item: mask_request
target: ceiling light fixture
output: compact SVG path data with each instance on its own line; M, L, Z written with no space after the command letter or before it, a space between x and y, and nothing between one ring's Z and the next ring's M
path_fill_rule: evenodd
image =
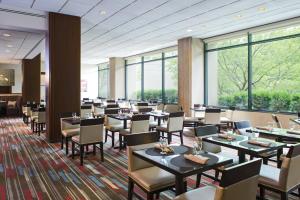
M235 18L236 19L238 20L242 18L243 17L240 13L239 15L236 15Z
M100 12L101 15L105 15L106 13L107 12L103 10L101 11Z
M187 32L192 32L194 30L191 29L187 29Z
M4 33L3 36L6 37L10 37L11 35L7 33Z
M260 6L258 9L259 12L266 12L267 10L268 9L264 6Z
M12 48L14 46L9 44L7 46L8 48Z

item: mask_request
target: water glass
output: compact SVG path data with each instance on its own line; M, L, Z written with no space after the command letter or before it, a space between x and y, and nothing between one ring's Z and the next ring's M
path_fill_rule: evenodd
M76 112L73 112L72 115L73 118L76 118Z

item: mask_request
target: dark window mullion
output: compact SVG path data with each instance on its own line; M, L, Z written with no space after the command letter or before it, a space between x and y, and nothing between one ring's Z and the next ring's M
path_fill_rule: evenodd
M141 100L144 101L144 57L142 57L141 68Z
M251 45L252 41L252 34L250 33L248 33L248 110L252 110L252 85L253 83L252 78L253 74L252 69L252 43Z
M162 95L161 93L162 102L165 103L165 53L162 53Z

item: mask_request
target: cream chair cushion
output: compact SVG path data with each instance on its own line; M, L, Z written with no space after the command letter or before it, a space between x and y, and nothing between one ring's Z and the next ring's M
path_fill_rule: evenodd
M201 199L206 200L215 200L215 198L216 188L212 186L206 186L201 188L193 190L192 190L176 197L174 200L197 200Z
M155 167L150 167L130 172L129 176L142 187L145 189L150 192L153 191L166 187L171 186L175 184L175 176L172 174L160 168L153 166Z
M72 129L68 129L62 130L62 135L65 137L70 137L74 136L79 135L80 129L81 128L76 128Z

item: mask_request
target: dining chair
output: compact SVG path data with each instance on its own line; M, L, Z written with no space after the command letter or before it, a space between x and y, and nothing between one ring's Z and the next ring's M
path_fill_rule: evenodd
M156 127L157 125L158 127L158 122L156 118L152 116L150 116L149 122L150 130L153 131ZM145 108L139 108L138 111L139 114L146 114L153 111L153 108L149 107Z
M196 189L190 191L180 195L174 198L174 200L197 200L201 199L206 200L255 200L256 198L258 184L259 174L261 166L261 159L257 159L248 162L233 166L224 170L222 174L221 180L219 186L206 186Z
M281 200L288 200L288 195L293 191L298 189L298 193L300 196L300 175L299 171L300 167L300 144L292 146L289 150L288 154L284 158L280 169L269 165L262 165L260 173L259 183L260 193L260 199L264 199L265 194L265 190L272 191L281 194Z
M40 136L40 134L44 129L44 128L46 125L46 111L45 107L40 107L42 108L39 108L37 113L37 117L33 119L33 125L34 123L33 127L37 127L36 128L35 132Z
M111 99L109 100L110 99L106 100L107 105L112 104L116 104L116 101Z
M221 109L217 108L206 108L205 111L204 120L204 124L207 125L216 125L219 129L220 132L221 116Z
M278 116L276 114L272 114L272 118L275 123L277 128L282 128L282 125L280 121L279 120Z
M100 107L102 106L102 103L94 103L93 106L93 116L95 117L99 117L103 115L104 115L104 107Z
M164 110L164 106L166 106L162 103L160 103L156 106L156 110L161 111L163 112Z
M221 122L221 124L225 124L226 126L226 128L233 128L233 118L234 112L236 108L232 106L228 108L225 113L225 116L221 116L220 120Z
M138 102L135 107L136 110L139 110L141 108L148 108L149 105L148 102Z
M172 140L172 136L178 136L180 137L181 145L183 145L183 126L184 116L184 112L172 112L171 114L170 112L168 119L167 124L163 124L159 126L156 127L157 132L161 133L162 135L162 137L164 137L164 133L168 133L167 134L168 143L170 144ZM179 135L175 135L175 133L179 133Z
M222 173L225 168L230 166L235 165L239 163L239 159L237 155L229 154L224 152L221 147L222 146L206 142L202 142L202 149L203 151L221 155L221 156L228 157L232 158L234 162L228 165L219 167L215 169L215 175L214 177L209 174L204 173L198 174L197 173L196 186L197 189L200 185L201 179L201 175L207 176L208 177L214 180L219 181L219 175L220 171ZM217 134L218 132L218 128L214 125L207 125L205 126L200 126L195 128L195 136L199 138Z
M237 133L240 133L238 134L250 137L256 137L255 133L251 132L253 131L247 131L253 128L249 120L245 120L243 121L238 121L234 122L234 127ZM269 151L271 152L262 153L256 156L263 159L263 163L266 164L268 163L268 160L272 160L273 161L278 162L280 161L275 161L274 159L270 159L277 156L277 151ZM250 159L253 159L253 156L250 156Z
M112 108L119 108L119 105L117 104L107 104L106 108L109 108L107 109Z
M128 200L132 200L134 193L134 186L136 185L144 191L147 195L147 200L154 200L154 194L157 194L156 199L160 198L159 197L159 193L163 191L168 190L173 188L175 184L175 176L172 174L141 159L137 157L132 153L135 151L153 147L158 143L160 137L159 133L155 132L142 133L130 135L126 137L128 160Z
M180 105L176 104L165 104L164 107L163 111L167 113L182 112L182 107Z
M28 126L30 114L31 113L31 109L30 105L26 104L27 105L22 106L23 118L24 124L25 122Z
M92 105L81 105L80 117L82 118L86 118L90 116L92 113Z
M115 139L115 133L118 132L123 129L123 122L119 120L109 117L109 115L118 114L119 112L119 108L114 108L110 109L105 109L104 113L105 115L105 142L107 142L107 138L110 137L111 137L112 141L112 145L110 146L114 147ZM111 134L108 133L111 132Z
M84 151L84 147L88 147L89 145L93 145L93 153L95 156L96 152L96 145L100 144L99 145L101 156L101 162L105 161L104 160L103 145L103 136L104 122L104 118L96 118L92 119L87 119L81 120L80 125L80 130L79 135L75 136L72 137L72 160L73 158L74 160L76 144L79 148L80 160L80 164L82 167L83 163Z
M68 146L69 142L73 136L79 135L80 129L80 124L76 125L72 125L66 122L64 122L64 119L73 119L72 112L66 112L68 113L64 113L60 114L60 118L61 136L61 149L63 149L65 142L65 152L67 156L68 154ZM78 113L75 114L78 115Z

